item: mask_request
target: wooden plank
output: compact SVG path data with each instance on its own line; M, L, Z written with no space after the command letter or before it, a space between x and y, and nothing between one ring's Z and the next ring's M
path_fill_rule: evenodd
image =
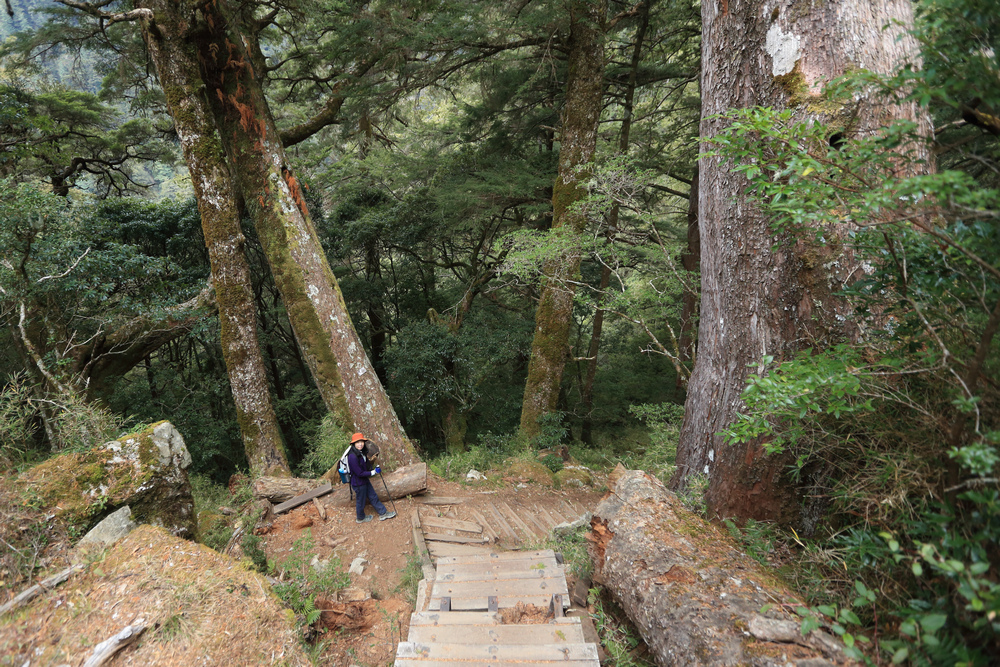
M469 599L481 597L484 601L488 595L498 595L502 597L517 597L519 593L530 596L539 595L546 595L550 597L554 594L568 595L567 587L564 577L553 577L518 579L506 579L471 581L444 581L439 578L435 580L433 588L432 597L436 598L449 596L454 599L458 598Z
M411 515L411 523L414 542L414 547L417 555L420 559L425 578L433 578L426 576L433 571L433 565L428 547L424 539L420 520L417 512L415 509Z
M321 519L325 522L327 519L327 515L325 507L319 503L317 498L313 498L312 501Z
M543 538L548 536L550 531L541 521L541 520L537 518L533 512L526 512L524 515L528 518L531 523L538 528L538 534Z
M472 508L468 508L470 513L482 526L485 533L495 541L499 541L500 537L499 535L478 511Z
M274 507L274 514L277 515L303 504L313 499L324 495L332 491L332 485L329 483L326 484L295 497Z
M568 518L568 522L574 521L581 517L583 513L579 512L571 505L564 499L561 500L562 505L566 508L566 515Z
M559 523L554 520L545 507L540 505L536 507L536 511L541 515L544 520L548 525L549 531L553 527Z
M497 614L490 612L467 611L446 613L427 611L412 612L410 619L410 627L425 625L436 626L446 626L450 625L463 626L494 626L502 624ZM562 625L582 625L580 617L563 617L549 621L549 624Z
M409 642L400 642L397 651L397 659L436 660L471 660L488 661L492 664L505 661L558 661L569 662L592 661L596 666L598 659L596 646L591 644L541 645L521 645L517 644L501 645L452 644Z
M529 539L539 537L505 502L501 501L500 500L498 509L506 510L506 513Z
M442 542L432 542L427 543L431 554L436 560L445 557L468 557L472 555L486 553L485 548L470 545L446 543Z
M484 544L489 543L487 539L480 537L469 537L452 535L437 533L429 533L424 534L425 539L429 541L444 542L460 544Z
M421 519L423 525L428 526L474 533L483 533L483 527L477 523L440 517L432 517L426 516Z
M447 573L438 572L436 579L445 582L489 582L515 580L554 578L564 576L564 572L560 570L556 571L547 571L538 569L517 571L504 571L492 569L484 571L473 572Z
M460 504L467 499L463 497L450 497L424 496L418 501L424 504L431 505L449 505Z
M470 644L553 644L585 644L582 627L579 623L574 625L545 623L525 625L437 625L410 625L407 641L428 643L432 642ZM464 612L449 612L440 615L453 615Z
M548 509L554 521L556 522L555 525L563 524L568 522L553 506Z
M487 502L487 507L490 512L497 521L505 535L517 543L519 540L517 534L503 516L502 516L491 502Z
M529 579L527 580L504 580L493 582L447 582L435 581L430 598L429 610L439 609L440 600L447 597L451 599L451 608L457 610L484 610L488 608L488 597L494 595L498 597L500 607L507 608L512 607L519 601L524 601L544 608L548 607L554 594L559 594L564 605L568 600L565 579Z
M431 659L396 658L393 663L393 667L503 667L508 665L526 667L600 667L598 660L588 660L570 661L560 660L503 661L476 659L463 660L463 659L442 661Z
M543 609L547 608L551 600L551 595L521 595L516 598L498 596L499 608L504 609L513 607L519 602L532 605ZM451 598L451 609L457 611L485 611L488 607L487 595L480 598ZM431 611L438 611L440 607L440 598L434 598L429 601L427 609Z
M555 555L553 550L549 549L542 550L508 551L502 551L494 550L485 552L491 560L497 561L514 560L529 560L550 559L554 562ZM463 559L447 559L438 564L453 564L471 562Z

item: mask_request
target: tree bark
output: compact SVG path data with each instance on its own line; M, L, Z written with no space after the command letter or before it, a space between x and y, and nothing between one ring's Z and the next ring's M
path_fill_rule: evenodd
M353 326L342 295L328 263L302 195L302 187L288 165L280 138L259 81L258 66L250 55L251 36L240 28L253 20L228 1L200 7L205 14L206 31L197 37L203 74L220 137L232 169L235 189L246 205L257 232L299 344L326 405L341 428L348 432L360 430L383 447L389 461L399 466L419 460L411 443L407 438Z
M687 250L681 257L682 266L687 274L682 297L682 308L680 324L679 355L681 363L688 363L694 360L696 335L695 322L698 317L699 294L693 281L700 270L700 238L698 208L699 175L696 167L690 191L687 232ZM685 379L679 373L676 380L676 385L679 389L686 384Z
M765 354L780 360L804 348L854 338L848 305L834 295L856 264L842 244L810 245L803 239L776 238L765 215L747 200L747 180L716 157L701 158L699 198L702 295L696 366L690 382L673 486L682 488L691 474L709 475L707 501L711 515L795 521L798 498L794 486L781 476L788 462L782 456L764 457L761 442L726 447L721 434L737 417L749 364L758 363ZM916 105L898 106L863 98L842 109L826 109L819 94L822 83L855 66L886 73L916 50L912 39L899 37L912 21L912 4L905 0L852 1L809 5L783 0L766 12L758 1L725 0L702 3L702 137L716 136L727 122L714 115L758 105L794 109L799 120L807 118L858 134L868 133L896 118L921 119ZM822 230L827 239L843 238L847 228Z
M595 568L594 580L603 584L612 594L638 630L659 665L788 665L780 645L770 646L770 642L793 642L814 647L813 653L797 651L794 663L822 657L840 663L845 662L840 645L831 637L811 636L800 642L792 633L774 633L774 628L800 627L799 619L788 610L802 603L767 569L738 550L723 530L685 509L679 499L654 478L641 471L627 471L620 467L612 477L611 491L595 508L588 539ZM772 607L763 617L759 612L766 604Z
M570 7L571 19L566 97L562 116L558 173L553 189L553 233L566 235L570 243L565 256L552 260L546 268L540 300L536 312L536 325L523 400L519 433L533 440L540 434L539 418L556 410L566 358L575 289L573 282L579 278L580 252L574 248L586 225L586 217L570 208L587 194L580 181L586 180L587 165L593 161L602 99L604 58L603 35L606 7L603 1L575 0Z
M163 0L144 0L143 5L154 11L155 21L143 21L143 33L181 143L198 204L219 310L222 349L237 412L237 417L250 469L254 475L290 473L270 392L257 334L257 324L248 263L244 251L245 240L240 229L240 217L230 175L204 92L204 81L200 73L197 52L187 41L187 31L196 19L196 5Z

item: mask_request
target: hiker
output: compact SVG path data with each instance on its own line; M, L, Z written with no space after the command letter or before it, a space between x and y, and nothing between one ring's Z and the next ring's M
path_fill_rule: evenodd
M369 479L373 475L381 473L380 466L376 466L373 470L369 470L370 466L365 450L365 446L368 441L362 433L355 433L352 438L351 445L348 455L348 465L350 473L350 484L356 495L356 523L363 523L369 521L374 517L365 514L365 505L368 501L379 515L379 521L396 517L396 511L388 511L379 499Z

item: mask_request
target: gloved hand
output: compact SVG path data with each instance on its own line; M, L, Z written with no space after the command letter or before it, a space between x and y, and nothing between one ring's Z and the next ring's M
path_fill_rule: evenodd
M380 466L376 466L375 470L374 468L374 473L376 474L380 474L381 472Z

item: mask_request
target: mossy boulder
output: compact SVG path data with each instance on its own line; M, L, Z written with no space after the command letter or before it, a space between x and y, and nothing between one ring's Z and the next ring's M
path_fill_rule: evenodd
M540 461L517 458L510 458L505 461L505 468L503 472L504 477L512 477L520 480L528 481L548 486L554 485L555 478L552 472Z
M594 484L594 478L591 472L588 468L577 465L568 465L556 473L555 477L559 482L561 486L566 486L582 488L583 487L592 487Z
M191 463L191 457L180 434L169 422L161 421L141 431L83 452L69 452L52 458L24 472L18 479L18 485L30 503L70 523L85 529L113 511L128 505L136 522L161 526L178 537L192 537L196 531L191 488L186 469Z

